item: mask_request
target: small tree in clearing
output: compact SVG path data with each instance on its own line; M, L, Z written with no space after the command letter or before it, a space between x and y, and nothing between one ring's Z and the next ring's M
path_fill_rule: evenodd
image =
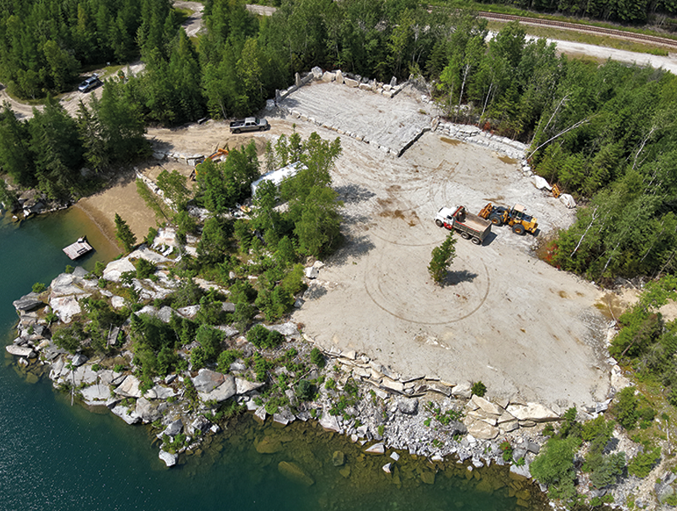
M135 236L125 221L116 213L115 216L116 233L115 236L119 243L123 246L126 253L129 253L136 244L136 238Z
M431 261L428 267L428 271L431 277L436 284L440 285L444 282L448 269L456 255L455 250L455 246L456 240L453 236L453 232L450 232L444 242L438 247L433 248Z

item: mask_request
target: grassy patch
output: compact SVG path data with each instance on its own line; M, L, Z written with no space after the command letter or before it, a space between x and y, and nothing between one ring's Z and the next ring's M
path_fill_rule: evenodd
M598 35L587 33L581 33L570 30L559 29L552 27L542 27L526 25L521 25L527 34L537 37L569 41L641 53L644 53L661 56L667 56L669 52L665 48L653 45L640 43L633 41L615 38L610 36ZM488 24L489 29L493 31L498 31L506 24L502 22L490 21Z

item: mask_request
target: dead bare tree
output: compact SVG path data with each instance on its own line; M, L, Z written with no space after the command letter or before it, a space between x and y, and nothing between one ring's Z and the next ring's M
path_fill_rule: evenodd
M592 214L592 218L590 223L584 232L575 248L570 255L570 257L574 257L573 256L577 251L582 243L590 228L591 228L597 217L597 213L598 207L596 206Z

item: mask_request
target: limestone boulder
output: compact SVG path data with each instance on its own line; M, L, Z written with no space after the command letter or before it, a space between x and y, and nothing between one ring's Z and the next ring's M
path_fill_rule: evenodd
M36 354L32 347L27 347L19 346L12 344L7 346L6 347L6 351L12 355L21 357L30 358L35 358Z
M13 305L17 311L28 312L44 306L46 304L39 297L38 293L30 293L25 295L19 299L13 302Z
M480 409L487 414L492 415L499 417L504 413L504 410L495 404L479 396L473 395L471 401Z
M320 426L327 431L339 432L341 428L339 425L336 417L329 414L329 409L324 410L319 422Z
M141 421L141 417L134 411L128 407L119 405L112 408L112 413L121 418L128 424L130 425L138 423Z
M136 377L132 375L128 375L124 380L121 385L116 388L114 392L119 395L125 397L135 398L139 398L143 395L139 387L140 381Z
M137 400L136 405L136 412L144 423L148 423L153 422L158 419L162 417L162 415L157 406L147 399L142 397Z
M203 368L199 370L198 375L191 379L197 391L203 393L207 393L219 386L225 381L225 375L208 369Z
M235 378L236 388L236 394L243 395L258 389L265 384L261 382L253 382L239 378Z
M380 442L373 445L366 449L365 450L364 452L368 454L384 454L385 452L385 446L383 442Z
M279 325L273 325L265 327L270 330L274 330L287 337L297 336L301 335L299 333L298 327L295 323L291 322L287 322Z
M451 395L455 397L462 398L471 398L472 394L472 389L471 391L472 386L470 382L466 381L461 382L452 388Z
M156 399L165 400L170 397L174 397L177 393L171 387L167 387L160 385L156 385L147 392L151 393L152 391L151 397L147 396L143 396L149 399Z
M520 421L524 421L543 422L559 420L559 416L550 409L543 405L536 403L527 403L526 405L518 404L510 404L506 411Z
M197 430L203 433L210 429L212 424L209 420L202 416L198 416L191 424L189 434L194 435Z
M167 467L172 467L176 465L178 461L178 455L167 452L163 450L160 450L159 454L159 458L163 461L164 461Z
M311 69L311 73L312 73L315 79L321 79L323 74L322 70L320 67L316 66Z
M138 259L142 258L148 261L152 262L156 264L164 263L170 261L169 259L149 249L146 245L143 245L138 249L129 254L128 259Z
M125 306L125 301L123 297L117 296L113 296L111 299L111 306L116 309L120 309Z
M168 306L164 306L158 311L157 316L159 319L165 323L169 323L171 319L172 315L176 313L172 308Z
M400 398L397 402L398 410L402 413L408 415L416 415L418 411L418 407L419 403L418 399L414 398Z
M491 440L497 437L499 433L499 429L496 427L491 425L484 421L480 420L476 420L467 425L468 434L469 434L478 439L485 440Z
M231 375L223 375L223 382L218 386L207 392L198 392L198 395L201 400L205 402L210 401L223 402L236 394L236 387L235 378Z
M78 367L84 364L88 359L88 357L81 353L78 353L73 356L71 362L74 367Z
M53 311L63 323L69 323L75 315L80 314L82 310L77 299L90 295L86 294L84 295L72 295L56 297L50 300L50 305Z
M170 437L174 437L182 432L183 426L181 419L177 419L169 424L165 429L159 436L161 438L164 434Z
M108 385L97 384L86 387L80 391L84 402L89 406L104 405L110 397L110 389Z
M136 272L136 269L132 263L130 262L128 257L124 258L110 262L106 267L103 272L103 278L109 281L119 282L121 277L122 273L130 271Z

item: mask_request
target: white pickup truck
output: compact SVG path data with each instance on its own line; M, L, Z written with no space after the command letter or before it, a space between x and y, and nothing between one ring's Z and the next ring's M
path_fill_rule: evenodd
M252 131L263 131L271 128L266 119L261 118L249 117L244 119L230 122L230 129L232 133L236 133Z

